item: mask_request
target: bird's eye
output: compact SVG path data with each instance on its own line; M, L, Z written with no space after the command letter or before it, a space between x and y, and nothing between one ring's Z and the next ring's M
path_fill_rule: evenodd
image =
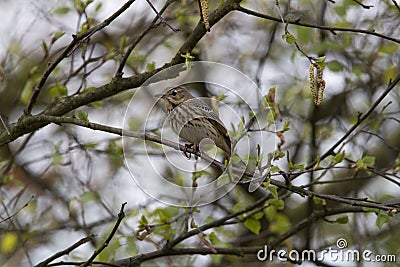
M176 96L177 95L177 91L175 90L173 91L172 92L172 96Z

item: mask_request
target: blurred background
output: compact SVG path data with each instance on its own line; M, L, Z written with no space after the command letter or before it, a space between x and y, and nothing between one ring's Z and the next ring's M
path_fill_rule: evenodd
M400 9L396 0L370 1L338 0L334 1L269 1L253 0L240 3L245 9L231 12L215 23L190 54L193 61L210 61L225 64L239 71L253 81L258 90L250 90L243 100L256 99L252 108L261 113L267 100L272 115L262 117L266 125L243 130L243 135L253 143L253 150L239 156L249 159L253 169L259 164L273 166L274 178L284 182L278 171L300 173L291 183L316 192L392 204L400 203L400 91L397 85L365 120L335 151L339 156L327 157L317 164L322 168L314 173L306 166L316 161L366 113L395 77L400 74L400 28ZM266 194L249 193L246 186L237 186L223 198L195 210L167 205L154 199L140 189L124 161L124 148L121 136L72 125L57 125L51 124L0 147L0 263L4 266L33 266L93 233L96 237L58 260L84 262L106 238L114 225L122 203L127 202L124 219L107 248L95 259L108 263L159 249L191 222L199 226L247 207ZM87 39L63 60L51 74L38 99L32 113L40 113L64 97L80 94L111 82L128 48L141 38L128 58L123 70L123 77L129 77L161 67L172 59L193 31L200 19L199 2L189 0L173 1L151 0L152 5L159 11L166 7L162 14L166 24L159 23L149 28L156 14L147 1L137 0L108 26ZM375 254L388 254L400 256L399 218L383 211L352 208L338 202L309 198L278 189L279 206L270 205L255 216L205 231L203 236L215 247L260 247L289 233L275 248L319 251L336 246L337 238L346 238L350 249L371 250ZM72 35L81 33L105 20L123 5L123 1L80 0L70 1L18 1L2 0L0 6L2 21L0 25L0 114L4 125L18 120L49 63L53 61L72 40ZM129 106L137 87L79 108L88 116L89 121L137 131L145 129L157 136L165 118L162 107L157 107L149 125L139 106ZM242 257L218 254L213 256L189 255L156 259L144 262L142 266L266 266L252 254ZM198 97L215 98L245 117L245 125L251 117L242 100L228 90L208 84L196 84L190 90ZM168 165L160 145L146 141L152 152L147 157L162 167L163 175L178 184L192 178L192 173L180 174L178 170ZM323 78L326 84L321 105L315 106L310 88L310 61L312 57L323 70ZM130 156L143 180L149 174L144 166L140 139L129 139ZM303 266L396 266L396 263L334 262L330 259L303 262ZM240 136L240 121L231 120L228 109L221 107L221 117L232 136ZM303 228L298 225L319 212L341 207L343 211L307 222ZM142 88L145 93L137 96L136 101L146 101L164 88ZM224 79L234 81L235 91L247 90L247 81L223 74ZM182 247L202 247L205 241L195 236L183 242ZM153 232L141 240L135 236L147 224L156 225ZM251 136L262 130L265 143L260 152L255 148L260 142ZM212 167L198 179L212 180L219 172ZM210 14L226 1L208 0ZM270 17L261 18L245 13L249 9ZM182 164L195 165L197 161L180 158ZM291 264L273 261L270 266L287 266ZM204 78L214 74L211 69L204 69ZM306 26L282 23L281 19ZM316 25L333 28L320 30ZM128 107L131 112L125 117ZM177 155L181 152L170 150Z

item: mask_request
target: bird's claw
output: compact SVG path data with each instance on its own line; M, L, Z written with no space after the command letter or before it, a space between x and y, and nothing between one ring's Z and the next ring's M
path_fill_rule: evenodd
M198 145L194 144L185 144L184 147L183 152L184 154L187 158L189 161L191 158L191 153L186 151L188 148L192 148L195 152L200 152L199 147ZM198 157L195 153L195 158L197 161Z

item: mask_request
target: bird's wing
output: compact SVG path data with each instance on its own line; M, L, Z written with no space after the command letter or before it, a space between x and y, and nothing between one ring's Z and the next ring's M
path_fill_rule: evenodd
M211 107L202 101L198 99L192 99L187 102L191 101L190 102L189 106L190 105L196 108L196 111L198 111L198 113L197 115L214 120L223 125L219 118Z
M223 123L219 118L211 107L202 101L198 99L192 99L187 102L191 101L190 102L189 105L196 107L196 111L199 113L195 114L200 117L204 117L210 120L210 121L216 129L226 137L227 137L226 140L229 145L231 143L226 129Z

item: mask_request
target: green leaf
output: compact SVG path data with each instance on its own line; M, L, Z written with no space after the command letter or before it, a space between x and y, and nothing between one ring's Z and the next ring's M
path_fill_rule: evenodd
M100 254L98 256L98 260L102 262L108 262L112 259L116 252L121 246L120 239L116 238L113 238L107 245L107 249L102 250ZM105 237L104 238L105 240Z
M217 245L221 243L221 242L217 235L213 232L211 232L208 236L209 239L212 245Z
M327 65L328 69L334 72L339 72L343 70L343 67L341 63L335 60L334 61L330 61Z
M125 253L130 256L134 256L137 255L139 250L137 245L136 242L135 238L132 234L132 236L127 236L127 241L123 246L125 249Z
M301 170L301 171L305 170L305 168L304 164L293 164L291 169L292 171L295 170Z
M342 224L347 224L349 220L348 216L342 216L338 218L334 221L337 223Z
M159 216L160 221L164 223L169 221L170 220L175 216L177 215L178 211L175 207L167 207L165 208L158 208L153 212L154 214Z
M82 13L84 10L84 5L83 1L79 0L74 0L74 6L73 4L74 8L79 12L77 13Z
M324 62L326 58L326 56L320 56L322 57L314 58L314 61L319 64L320 63L324 63Z
M283 130L281 131L285 132L290 130L290 126L289 128L290 124L290 121L289 120L285 120Z
M61 7L54 10L53 12L58 15L64 15L70 12L70 8L65 6L63 7Z
M271 199L270 201L269 199L269 203L273 206L278 210L283 210L284 208L284 202L283 200L275 199Z
M267 118L268 125L271 125L275 123L277 117L276 114L275 110L271 109L270 109L268 113Z
M201 176L205 175L210 174L207 170L202 170L194 172L192 174L192 180L194 181L201 177Z
M293 35L289 33L286 33L282 35L282 38L289 44L294 44L296 41L296 37Z
M63 36L64 34L65 36L65 32L63 31L57 31L54 35L51 41L51 43L53 43Z
M148 63L146 67L146 70L149 71L153 71L155 69L155 65L156 66L154 61L149 63Z
M218 101L222 101L228 96L223 93L218 96Z
M271 166L269 170L269 173L278 173L282 170L277 166Z
M0 252L3 254L5 254L13 252L17 247L18 243L19 243L17 234L13 232L7 232L3 235L2 235L0 243Z
M268 189L272 195L275 199L278 199L278 195L277 188L274 186L268 186Z
M194 229L194 228L198 228L198 226L195 222L194 217L191 218L190 227Z
M146 217L143 215L142 215L139 221L139 224L144 225L148 225L148 221Z
M190 53L188 52L185 54L181 54L181 57L185 58L185 65L187 70L189 71L191 68L192 63L191 65L191 63L195 57L190 55Z
M270 181L272 181L268 178L264 183L263 186L264 188L268 188L270 185Z
M325 206L326 204L326 203L325 199L320 199L322 198L316 197L314 195L313 200L313 202L317 205L321 205Z
M261 229L261 223L256 219L252 217L249 218L244 221L244 226L253 233L258 235Z
M362 158L362 160L366 166L370 167L374 167L373 166L375 163L375 157L371 156L366 156Z
M362 159L358 159L356 162L356 170L362 170L360 171L365 170L366 170L366 166Z
M23 89L20 97L20 102L21 100L22 104L28 104L29 100L30 99L35 86L32 80L28 80L25 85Z
M230 183L230 179L228 174L226 173L222 174L222 175L218 177L217 182L217 186L225 185L226 184Z
M340 153L335 155L334 158L334 162L332 163L337 164L343 161L345 157L345 151L343 151Z
M289 219L286 215L279 213L278 213L275 218L274 222L272 224L271 222L270 230L277 233L282 234L286 232L291 228L291 224Z
M56 153L52 155L52 165L55 166L60 165L62 163L63 157L61 154L57 153Z
M241 204L237 203L232 207L231 211L232 209L232 212L237 212L243 210L243 208Z
M383 80L386 82L384 83L389 83L389 81L394 79L396 77L398 70L397 71L397 66L391 66L387 68L386 69L383 74Z
M102 7L102 3L101 2L97 4L95 10L97 13Z
M362 207L363 211L367 212L371 212L378 213L379 210L376 208L366 207Z
M347 8L343 6L335 6L334 10L335 10L337 14L341 17L345 17L347 10Z
M96 193L89 191L84 193L80 196L80 198L82 202L83 203L87 203L92 201L96 201L99 200L98 195Z
M86 123L90 122L89 121L88 118L88 114L85 112L81 110L78 110L76 114L78 118Z
M42 42L42 48L44 52L44 55L47 56L49 51L48 48L47 44L43 41Z
M49 94L50 98L54 99L55 98L59 98L67 96L68 91L66 87L62 84L57 84L49 88Z
M392 218L387 214L382 212L380 212L377 217L376 221L376 225L380 230L383 225L384 224L391 221Z
M264 213L263 212L259 212L255 214L252 216L252 217L257 220L259 220L264 217Z
M397 51L398 47L398 45L394 43L387 43L389 44L384 44L380 45L379 49L379 53L380 52L388 54L393 54Z
M264 214L265 212L266 218L270 221L276 220L275 219L276 217L278 213L277 214L277 210L276 207L271 205L271 206L268 207L264 209Z

